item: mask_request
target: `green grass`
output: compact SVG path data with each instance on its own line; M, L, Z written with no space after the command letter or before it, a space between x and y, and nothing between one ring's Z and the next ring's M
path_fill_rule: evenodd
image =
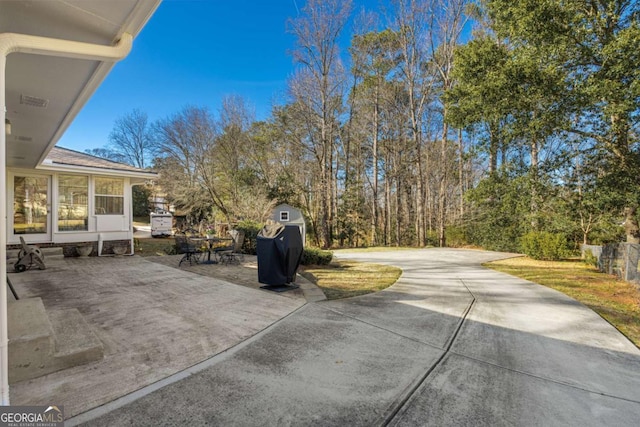
M136 255L145 256L167 255L166 249L172 248L175 244L175 239L171 238L157 238L135 239L136 243L135 250Z
M137 217L133 217L133 225L149 225L150 223L150 216L135 216Z
M402 272L399 268L383 265L342 260L332 262L328 265L322 266L305 266L302 272L303 276L310 280L322 289L327 298L331 300L351 297L375 292L387 288L396 282Z
M598 272L594 267L577 260L561 261L537 261L527 257L519 257L487 263L486 267L522 278L559 291L579 301L593 310L605 319L631 340L636 346L640 347L640 290L635 285L621 280L613 276Z

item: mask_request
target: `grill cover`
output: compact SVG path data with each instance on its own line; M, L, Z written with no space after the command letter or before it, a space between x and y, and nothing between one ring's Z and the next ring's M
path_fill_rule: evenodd
M276 223L277 224L267 225L258 233L257 240L258 279L260 283L272 286L284 285L290 283L295 282L296 273L301 261L303 250L302 237L298 226L286 226Z

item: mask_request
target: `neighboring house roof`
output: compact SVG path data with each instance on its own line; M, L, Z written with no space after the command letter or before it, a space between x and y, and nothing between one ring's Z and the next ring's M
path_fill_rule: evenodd
M154 177L158 176L155 172L135 167L130 165L109 160L69 149L55 146L49 153L42 166L43 168L57 167L87 170L88 169L97 169L112 172L119 172L119 174L134 175L146 174L150 177Z

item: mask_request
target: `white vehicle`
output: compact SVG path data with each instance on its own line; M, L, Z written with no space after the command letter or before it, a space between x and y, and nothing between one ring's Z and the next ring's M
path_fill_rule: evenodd
M156 237L171 236L172 232L173 221L173 217L171 213L167 212L160 212L156 213L150 213L151 236Z

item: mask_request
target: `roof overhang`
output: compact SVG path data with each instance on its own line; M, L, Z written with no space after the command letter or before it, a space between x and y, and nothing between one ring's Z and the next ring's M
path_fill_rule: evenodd
M82 174L101 175L134 178L145 180L153 180L159 177L158 173L150 172L140 172L121 170L72 165L50 164L46 162L35 169L39 170L53 172Z
M111 169L106 169L68 165L49 165L45 164L41 166L38 166L37 170L62 173L90 175L101 175L122 178L129 178L131 184L144 184L158 179L158 174L153 172L140 172L122 171Z
M11 134L6 136L6 165L10 167L33 168L41 164L79 112L100 85L115 64L112 60L81 59L26 53L13 53L7 56L6 73L6 117L11 123ZM36 0L6 1L0 1L0 33L12 33L85 43L101 46L113 46L129 33L135 38L162 0L114 0L108 1L54 0L42 1Z

